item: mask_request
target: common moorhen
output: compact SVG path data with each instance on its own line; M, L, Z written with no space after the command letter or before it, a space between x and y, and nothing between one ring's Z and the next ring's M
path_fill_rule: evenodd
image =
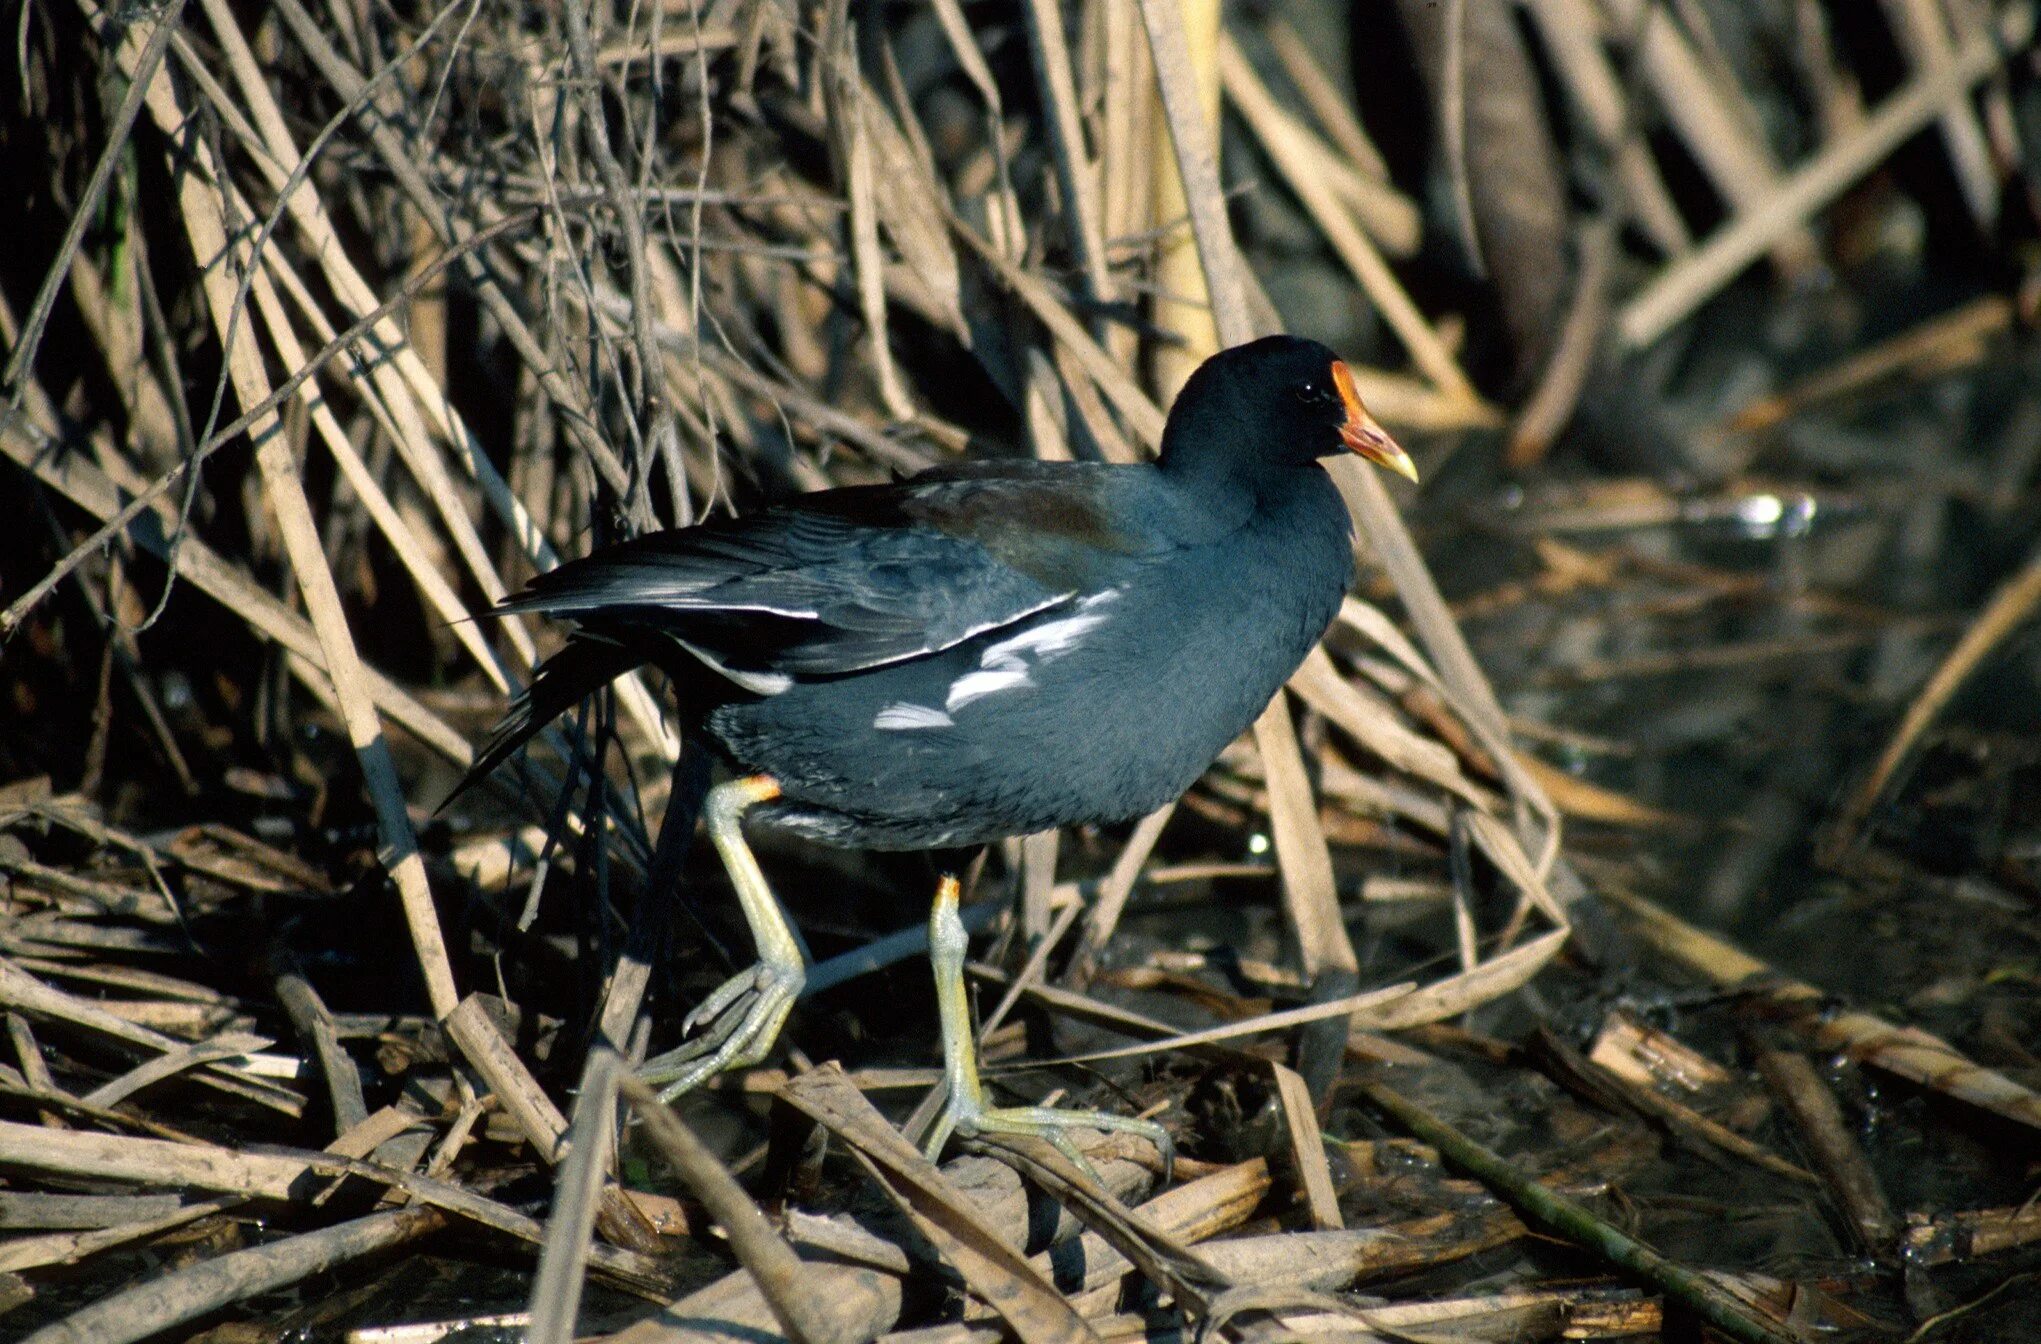
M463 785L484 776L544 725L620 673L650 663L672 676L683 717L737 773L708 793L705 817L757 944L760 963L720 986L685 1022L704 1031L644 1069L671 1097L710 1076L766 1057L805 980L799 945L741 833L746 818L833 845L888 850L960 847L1063 826L1138 817L1177 797L1254 720L1330 624L1352 568L1349 514L1318 460L1346 449L1415 480L1413 463L1363 407L1348 367L1320 343L1277 335L1219 353L1192 374L1170 412L1157 462L1134 466L1006 461L939 467L893 485L831 489L739 517L643 536L553 569L497 610L567 615L577 628L499 725ZM954 879L942 881L930 921L949 1105L928 1146L932 1157L951 1132L1033 1132L1068 1145L1065 1126L1097 1126L1163 1138L1158 1126L1095 1112L987 1107L980 1087L962 975L965 945Z

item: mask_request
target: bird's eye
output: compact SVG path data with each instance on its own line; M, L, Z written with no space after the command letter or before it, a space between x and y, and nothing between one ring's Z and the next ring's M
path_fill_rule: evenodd
M1293 386L1293 393L1297 400L1307 406L1323 405L1331 399L1330 393L1323 386L1313 383L1304 383Z

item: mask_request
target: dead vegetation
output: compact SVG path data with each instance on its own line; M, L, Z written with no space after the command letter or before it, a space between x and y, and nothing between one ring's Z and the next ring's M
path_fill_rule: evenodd
M1858 1334L1980 1339L2033 1313L2034 937L2041 843L2031 725L1963 694L1986 669L2031 692L2041 382L2032 377L2032 4L1534 0L1228 9L1200 0L892 6L713 0L634 6L98 5L23 7L1 147L20 185L16 253L0 265L5 374L1 803L0 1323L39 1344L173 1337L435 1340L462 1326L637 1342L711 1339L1605 1338L1692 1327L1767 1342ZM1341 476L1363 540L1358 595L1276 704L1185 802L1119 833L1031 837L990 856L976 880L983 1046L1016 1092L1107 1083L1183 1138L1176 1183L1109 1143L1090 1153L1113 1199L1039 1143L930 1166L908 1140L933 1118L920 870L804 850L771 855L816 962L785 1068L751 1070L670 1114L628 1074L720 974L733 925L712 869L689 867L675 902L655 842L679 752L654 679L627 679L488 798L431 812L553 630L471 617L564 554L791 491L886 478L969 453L1129 461L1155 450L1171 390L1207 351L1283 326L1328 339L1437 483L1419 515L1451 604L1377 476ZM1941 938L1902 992L1792 941L1829 912L1865 941ZM1786 876L1828 886L1759 957L1698 925L1768 931ZM1948 1153L1933 1180L1900 1177L1875 1122ZM1970 911L1969 940L1918 921L1927 900ZM1929 853L1950 813L1970 848Z

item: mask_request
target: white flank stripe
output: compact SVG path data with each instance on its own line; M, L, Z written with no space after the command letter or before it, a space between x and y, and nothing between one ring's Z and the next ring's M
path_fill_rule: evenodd
M1026 667L1008 663L1007 665L968 673L958 678L950 687L945 702L945 708L952 712L976 700L1003 690L1020 688L1031 684Z
M1048 661L1069 651L1084 634L1104 622L1104 615L1080 614L1044 623L989 647L981 660L982 665L989 668L1018 661L1021 655L1032 654L1040 661Z
M1031 667L1047 664L1071 651L1085 634L1102 624L1107 617L1096 609L1115 601L1120 594L1115 588L1081 599L1076 614L1044 623L989 646L981 656L980 669L960 676L949 688L944 707L952 713L978 699L1002 691L1033 686L1029 673Z
M883 731L909 731L953 726L953 721L947 713L934 707L902 702L892 702L882 707L871 724L874 728Z

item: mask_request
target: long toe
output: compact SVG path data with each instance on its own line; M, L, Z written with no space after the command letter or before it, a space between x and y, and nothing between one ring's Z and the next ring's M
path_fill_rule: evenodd
M718 1073L755 1064L769 1055L800 991L804 975L762 962L723 983L683 1021L684 1031L700 1031L678 1047L646 1061L638 1075L648 1083L661 1086L661 1100L671 1100Z
M727 1069L744 1066L742 1056L755 1043L747 1037L757 1034L755 1025L747 1019L738 1030L727 1032L727 1038L710 1053L678 1063L666 1071L667 1076L662 1079L647 1078L647 1082L664 1082L657 1095L662 1102L670 1102ZM771 1036L768 1032L761 1052L770 1050Z
M733 1013L708 1023L707 1030L690 1036L679 1046L645 1061L639 1071L640 1078L647 1083L662 1084L679 1077L698 1061L710 1056L723 1047L745 1024L745 1014ZM683 1030L692 1030L693 1023L686 1023Z
M956 1134L966 1138L987 1134L1039 1137L1051 1143L1097 1180L1098 1174L1069 1137L1073 1129L1092 1129L1140 1137L1154 1145L1164 1166L1165 1180L1174 1166L1174 1143L1165 1128L1153 1122L1100 1111L1055 1109L1046 1107L1013 1107L970 1110L946 1117Z
M760 963L726 981L686 1015L681 1024L682 1035L692 1038L704 1024L713 1024L726 1017L726 1011L760 989L769 976L769 969ZM741 1020L742 1012L727 1014L728 1021Z

